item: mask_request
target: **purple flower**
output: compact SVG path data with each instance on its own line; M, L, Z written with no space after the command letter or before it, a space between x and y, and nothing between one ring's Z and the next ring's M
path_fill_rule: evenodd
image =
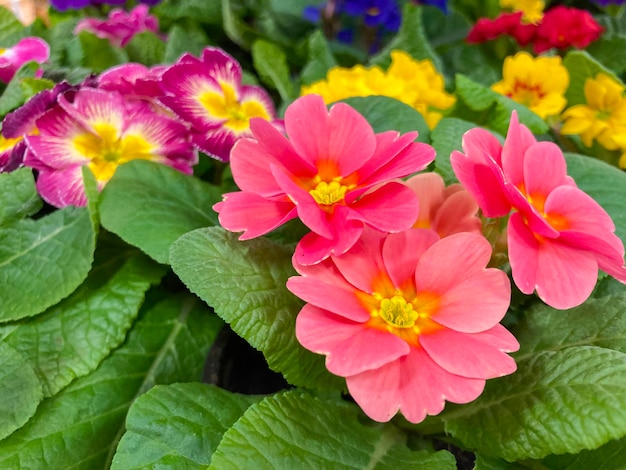
M353 17L362 18L365 24L370 27L381 27L392 32L396 32L399 28L401 21L401 13L398 5L395 0L344 0L337 2L337 12L343 12Z
M592 0L592 2L600 6L607 7L605 6L612 5L623 5L626 1L626 0Z
M443 11L443 12L447 14L448 10L447 9L447 0L416 0L415 3L420 4L432 6L436 7Z
M93 5L100 5L104 4L120 6L126 4L127 0L50 0L51 6L60 11L65 11L71 9L81 9ZM147 5L154 6L162 0L139 0L139 2Z

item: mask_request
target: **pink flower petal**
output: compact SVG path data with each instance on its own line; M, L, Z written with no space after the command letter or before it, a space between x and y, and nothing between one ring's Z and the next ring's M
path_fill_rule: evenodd
M394 182L389 182L366 194L356 202L350 205L350 208L359 214L359 219L365 223L379 230L389 232L396 232L410 228L417 218L418 208L418 203L417 198L413 191L402 183Z
M372 128L362 115L348 105L341 103L334 105L328 112L322 98L317 95L305 95L292 103L285 112L285 126L287 133L297 153L310 163L318 167L323 163L336 163L339 176L347 176L362 166L374 153L376 146L376 139Z
M221 225L228 230L235 232L245 232L240 236L240 240L246 240L260 236L272 230L295 217L297 212L292 202L284 199L273 200L264 198L254 193L242 192L234 192L223 195L224 200L213 207L219 214L219 220Z
M334 241L318 235L314 232L308 232L298 243L295 250L294 257L297 263L303 265L312 265L320 262L328 258L332 254L335 243Z
M436 332L420 336L420 343L431 358L441 367L449 373L465 377L479 379L488 379L508 375L516 370L516 363L509 355L490 345L479 340L474 339L471 334L457 332L452 330L443 329Z
M557 187L568 183L567 176L567 166L562 152L558 146L551 142L538 142L529 146L524 156L524 184L526 194L532 197L537 196L544 199Z
M508 254L512 272L512 276L516 285L522 293L529 295L533 293L536 287L539 258L539 242L532 232L524 222L522 215L516 212L510 216L507 228L507 234Z
M440 206L432 222L433 228L443 237L451 235L455 233L464 232L482 233L482 223L477 214L479 209L475 199L464 188L446 197L446 198Z
M357 298L355 289L347 290L343 287L335 286L317 279L299 276L295 276L288 279L287 284L287 288L295 295L312 305L357 322L365 322L370 318L370 314L365 308L362 302Z
M384 242L383 249L383 257L385 268L393 284L404 291L409 289L414 290L414 280L416 267L420 258L426 250L440 239L436 232L426 229L411 229L398 233L389 235Z
M331 373L341 376L353 375L367 370L376 369L409 353L410 348L403 340L392 334L367 327L362 323L357 323L310 305L305 305L296 319L296 335L300 343L306 348L314 352L327 355L326 366Z
M519 123L518 117L516 111L512 111L509 127L505 141L502 148L501 159L501 166L506 176L507 181L517 187L521 187L524 183L524 156L528 148L537 142L533 135L527 127Z
M209 74L215 77L218 81L222 81L228 83L240 83L242 78L242 72L241 67L237 61L231 56L219 48L213 47L206 47L202 52L201 60Z
M500 324L498 324L491 328L482 332L475 333L471 336L478 341L481 341L503 352L514 352L519 350L520 346L514 335L508 331L505 327Z
M41 197L50 204L58 208L62 208L70 205L77 206L86 206L87 200L84 190L82 171L82 165L76 165L66 168L52 171L40 170L37 180L36 187Z

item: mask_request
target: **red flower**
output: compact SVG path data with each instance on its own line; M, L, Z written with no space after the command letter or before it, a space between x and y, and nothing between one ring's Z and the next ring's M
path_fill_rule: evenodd
M521 46L525 46L534 39L537 26L533 24L527 24L522 22L523 12L518 12L514 13L503 13L494 19L484 18L479 19L478 21L470 31L466 40L471 43L479 43L495 39L501 35L508 35L514 37Z
M562 6L558 6L551 9L546 12L542 21L537 27L534 43L534 49L537 54L553 48L563 49L572 46L581 49L585 48L592 42L598 39L604 30L594 19L590 13L584 10Z

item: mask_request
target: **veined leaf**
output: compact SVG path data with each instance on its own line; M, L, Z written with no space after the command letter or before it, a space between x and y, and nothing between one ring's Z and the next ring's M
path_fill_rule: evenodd
M0 226L14 220L20 219L34 214L44 205L38 195L35 185L33 174L31 168L21 168L15 171L7 173L0 173Z
M464 133L477 126L475 124L462 120L454 118L443 118L433 130L431 135L432 145L435 149L437 153L435 161L435 166L436 172L442 176L447 184L459 183L451 167L450 158L452 151L457 150L462 151L462 138Z
M269 86L276 89L283 101L290 101L297 97L297 92L295 95L293 83L290 78L290 74L286 56L282 48L273 43L263 39L258 39L252 45L252 57L254 66L264 83Z
M590 78L596 78L598 73L604 73L615 80L620 81L614 73L592 57L586 51L574 50L567 53L562 63L566 68L570 76L570 82L565 96L568 102L568 106L583 104L587 102L584 92L585 81Z

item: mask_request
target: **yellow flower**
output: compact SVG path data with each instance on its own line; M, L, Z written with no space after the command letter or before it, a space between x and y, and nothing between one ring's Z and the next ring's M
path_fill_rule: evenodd
M536 24L540 23L543 17L543 11L545 7L545 2L542 0L500 0L500 6L503 8L507 8L511 9L515 12L522 12L522 22Z
M584 92L587 104L579 104L566 109L562 116L565 121L561 130L562 134L580 135L583 143L586 147L591 147L594 139L607 150L615 150L619 148L626 149L626 99L624 95L624 85L603 73L599 73L596 77L587 79L584 88Z
M503 80L492 85L491 89L526 106L542 118L558 114L563 110L567 103L564 95L569 85L569 75L566 68L562 64L560 57L534 57L526 52L520 52L505 59L503 69Z
M335 67L328 72L326 79L301 88L301 95L312 94L318 94L322 96L326 104L350 97L360 97L378 95L391 97L409 105L420 112L432 130L443 116L443 111L453 106L456 100L454 96L445 91L445 83L442 75L438 73L431 61L427 59L417 61L403 51L396 50L391 52L392 61L387 71L383 71L380 67L375 66L367 68L361 65L350 68Z

